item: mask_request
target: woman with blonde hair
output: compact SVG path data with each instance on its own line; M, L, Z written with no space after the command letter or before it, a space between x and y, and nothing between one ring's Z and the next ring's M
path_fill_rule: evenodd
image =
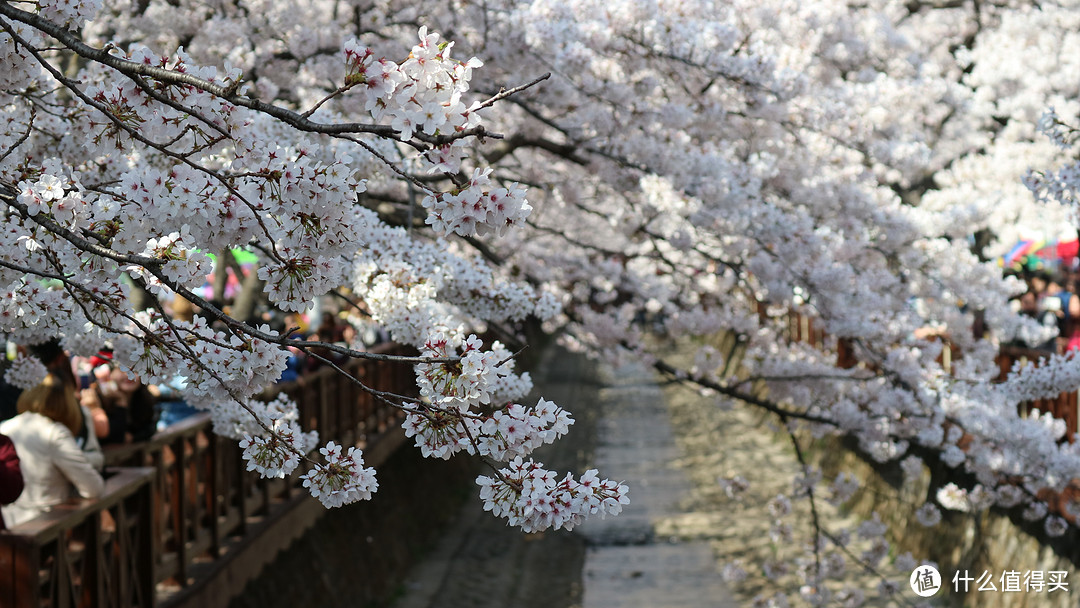
M25 489L13 504L2 507L2 514L8 526L14 526L34 518L71 497L74 490L86 498L96 498L104 491L104 480L76 440L86 427L83 412L79 405L73 387L51 373L39 385L22 393L17 402L18 415L0 424L0 434L7 435L13 442L19 455Z

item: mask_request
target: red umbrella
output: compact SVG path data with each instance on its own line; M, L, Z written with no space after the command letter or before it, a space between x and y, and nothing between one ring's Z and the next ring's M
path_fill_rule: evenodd
M1074 240L1070 241L1062 241L1057 244L1057 257L1063 260L1067 260L1076 257L1080 254L1080 240Z

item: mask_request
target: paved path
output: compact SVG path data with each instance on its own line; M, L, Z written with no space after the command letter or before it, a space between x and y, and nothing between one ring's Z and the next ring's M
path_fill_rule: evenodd
M539 393L571 409L577 421L568 437L536 455L553 469L581 471L596 466L604 476L624 480L631 487L631 503L620 517L588 522L574 531L526 535L481 512L477 498L469 498L459 518L428 558L408 578L394 608L635 608L724 608L736 605L724 587L707 539L669 536L656 531L679 528L671 523L689 515L679 507L691 484L673 463L679 458L662 393L646 368L634 367L602 371L583 359L563 353L548 357L539 367L545 373L536 379Z
M690 482L675 464L680 455L675 443L662 391L655 383L649 370L639 366L626 366L601 375L606 386L600 391L601 413L594 461L604 476L625 480L631 487L631 502L620 516L610 519L589 521L579 529L589 543L585 564L583 608L695 608L736 606L722 582L708 541L660 535L657 531L670 528L669 523L689 515L681 506L691 489Z

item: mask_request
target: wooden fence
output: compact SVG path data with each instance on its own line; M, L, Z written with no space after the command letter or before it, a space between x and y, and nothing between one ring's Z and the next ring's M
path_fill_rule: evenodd
M1078 390L1059 393L1057 396L1020 403L1020 413L1027 415L1034 410L1050 413L1053 417L1063 421L1066 429L1064 440L1075 442L1078 430ZM1017 362L1023 365L1033 365L1037 366L1048 357L1049 353L1030 349L1011 347L1002 347L998 356L998 362L1000 370L999 381L1004 381Z
M142 467L115 470L106 481L105 493L99 500L74 502L57 507L47 514L21 525L0 537L0 605L15 608L45 606L53 607L72 606L101 607L153 606L154 600L154 582L152 576L154 541L151 527L145 523L154 519L153 469Z
M1063 392L1054 397L1020 403L1020 413L1026 415L1035 410L1051 413L1054 417L1065 422L1066 434L1063 440L1071 442L1075 441L1078 430L1078 391ZM809 344L823 350L828 336L813 317L792 311L782 321L786 323L785 336L789 341ZM999 351L997 358L999 369L998 381L1004 381L1015 365L1038 365L1050 355L1046 351L1004 346ZM858 362L852 342L839 338L836 342L837 367L847 368L867 364ZM959 353L946 338L938 337L946 342L937 360L947 373L951 371L953 362ZM759 305L758 312L762 317L766 314L764 305Z
M262 479L247 470L236 441L213 435L208 414L199 414L172 426L145 442L106 448L107 481L105 494L97 500L81 500L60 506L46 515L0 534L0 608L117 608L171 606L185 597L182 590L212 575L218 560L241 539L259 533L252 525L309 498L299 480L300 470L285 479ZM277 385L263 396L270 398L282 391L298 402L303 430L319 430L320 441L363 446L367 466L378 466L402 441L400 410L379 401L331 368L324 368L293 383ZM416 396L415 378L409 365L358 359L343 365L348 373L376 390ZM374 352L409 355L400 347L383 345Z

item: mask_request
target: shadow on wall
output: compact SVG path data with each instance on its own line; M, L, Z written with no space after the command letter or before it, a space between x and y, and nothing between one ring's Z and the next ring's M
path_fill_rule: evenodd
M827 439L816 442L812 453L828 479L843 471L852 472L865 483L846 507L866 520L876 511L891 530L890 542L897 546L896 552L910 551L918 559L927 558L936 562L950 591L954 574L960 572L977 578L989 571L995 585L1001 584L999 578L1007 571L1018 571L1022 578L1027 571L1065 571L1069 592L979 592L972 583L966 594L953 592L941 599L942 605L987 608L1074 608L1076 604L1074 587L1080 555L1074 531L1061 538L1049 539L1042 530L1041 525L1023 521L1018 507L1008 511L994 510L977 513L964 513L942 509L943 519L938 525L927 528L918 524L915 512L938 487L959 474L936 462L935 470L925 466L919 481L905 484L896 464L873 466L856 454L851 443Z
M455 458L448 461L425 459L412 446L403 446L378 470L379 488L372 500L328 510L317 523L265 568L230 604L230 608L295 608L300 606L345 607L383 606L398 590L398 586L411 566L424 555L437 540L445 527L456 516L463 501L472 496L478 462L468 458Z

